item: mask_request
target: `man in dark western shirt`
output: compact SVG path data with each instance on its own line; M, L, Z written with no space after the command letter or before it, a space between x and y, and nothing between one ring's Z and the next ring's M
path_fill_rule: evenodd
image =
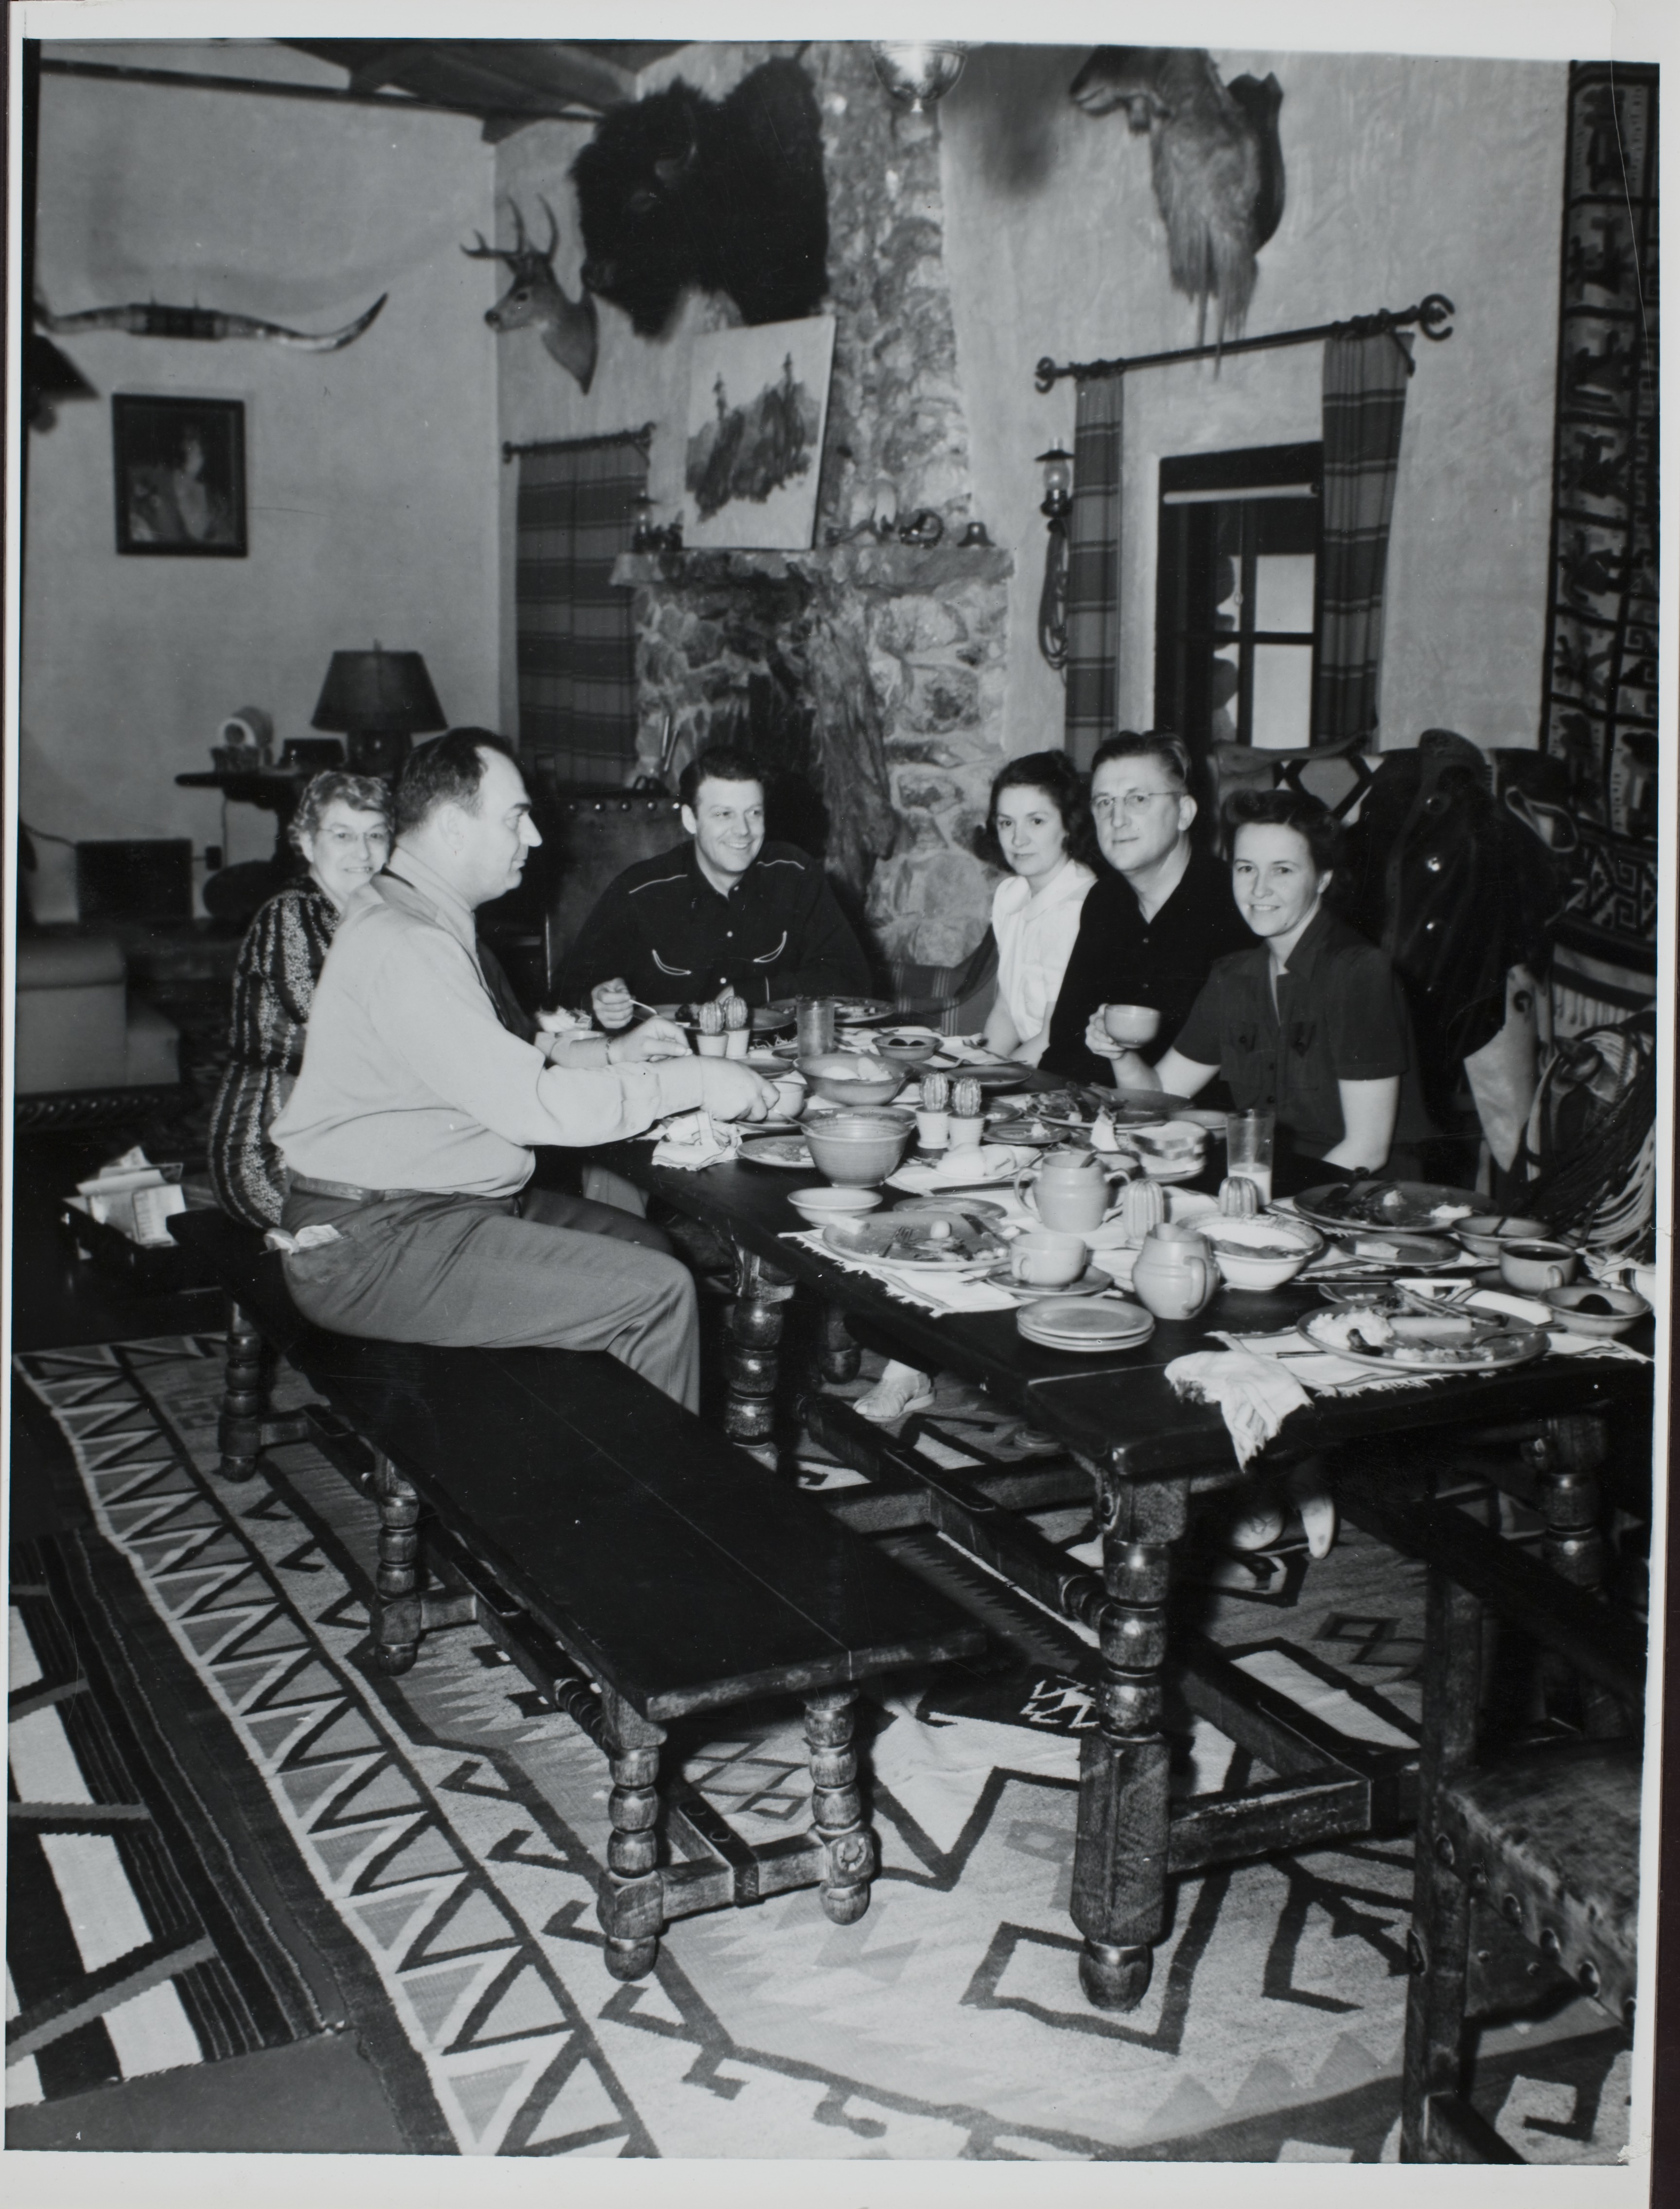
M716 746L693 761L682 777L682 824L691 841L624 870L605 890L583 926L564 967L560 994L564 1003L589 1004L601 1026L611 1031L629 1025L634 998L645 1003L702 1001L732 993L757 1006L786 996L863 995L870 988L868 965L818 863L793 845L766 841L762 770L745 752Z
M1189 758L1179 739L1164 733L1122 731L1099 746L1093 764L1091 805L1106 868L1085 900L1080 929L1053 1013L1042 1068L1075 1080L1106 1085L1113 1081L1112 1058L1123 1050L1103 1032L1100 1011L1110 1002L1155 1007L1161 1014L1159 1031L1141 1055L1152 1064L1169 1049L1218 959L1255 941L1235 908L1227 868L1189 834L1198 808L1189 790Z

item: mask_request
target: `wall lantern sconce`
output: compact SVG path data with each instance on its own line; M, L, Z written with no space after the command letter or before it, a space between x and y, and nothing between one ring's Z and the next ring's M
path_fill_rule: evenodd
M1047 665L1059 672L1064 671L1068 649L1067 599L1068 563L1068 521L1071 511L1074 456L1057 445L1036 457L1044 472L1045 495L1039 508L1048 524L1045 574L1039 612L1039 644Z
M892 42L872 42L871 54L879 79L893 99L913 114L924 114L954 85L962 72L966 61L967 41Z

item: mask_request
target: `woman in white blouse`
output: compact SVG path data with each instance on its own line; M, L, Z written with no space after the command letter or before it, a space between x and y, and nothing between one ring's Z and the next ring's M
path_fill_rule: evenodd
M991 925L999 952L998 990L984 1030L986 1043L997 1054L1036 1066L1047 1040L1049 1023L1079 927L1082 902L1095 880L1096 841L1082 779L1065 752L1045 751L1016 757L1005 766L993 785L985 844L1012 870L995 893Z

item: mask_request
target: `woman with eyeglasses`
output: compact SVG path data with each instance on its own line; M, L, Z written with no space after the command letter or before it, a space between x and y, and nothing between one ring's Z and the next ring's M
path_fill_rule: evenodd
M994 893L991 930L998 948L998 990L985 1028L985 1040L996 1055L1037 1066L1048 1038L1049 1022L1079 930L1081 909L1096 879L1097 847L1081 775L1066 753L1047 751L1016 757L995 779L981 851L1001 859L1012 870Z
M304 789L287 834L308 871L268 900L251 921L236 961L228 1062L213 1109L208 1148L209 1174L221 1207L255 1227L279 1226L286 1189L284 1165L268 1129L289 1095L302 1063L306 1024L328 946L349 896L382 869L391 845L391 801L386 785L374 779L331 770L315 776Z

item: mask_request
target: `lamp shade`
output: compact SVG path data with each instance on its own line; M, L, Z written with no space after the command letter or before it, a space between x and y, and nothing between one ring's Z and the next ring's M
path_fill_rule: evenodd
M376 643L372 649L334 652L310 724L316 729L403 736L441 731L448 725L421 654L416 652L387 652Z

